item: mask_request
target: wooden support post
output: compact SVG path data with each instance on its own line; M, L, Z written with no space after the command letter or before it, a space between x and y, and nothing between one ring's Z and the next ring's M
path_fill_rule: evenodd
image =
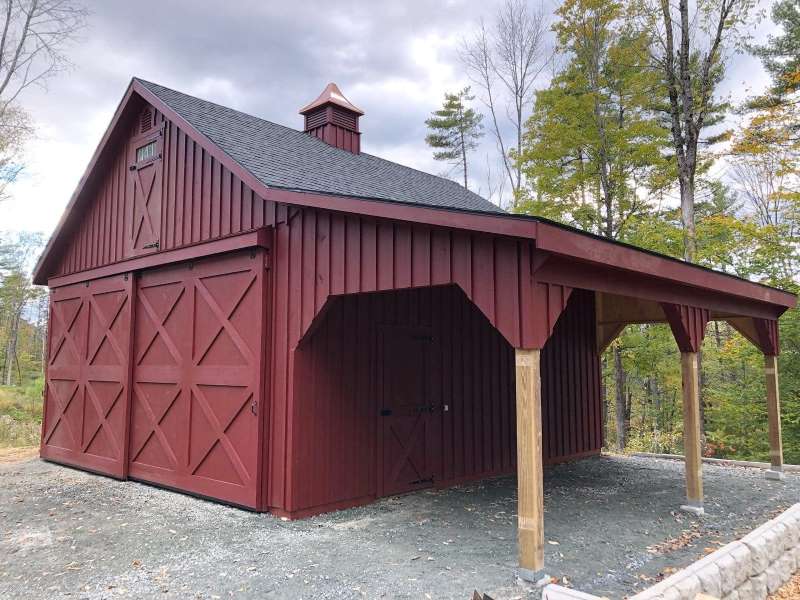
M540 350L516 349L516 416L518 491L518 547L520 574L525 579L538 583L544 579L543 477L542 458L541 388L540 369Z
M699 372L698 354L694 352L681 352L682 368L682 377L684 433L683 431L687 503L680 508L696 514L703 514L703 492L701 446L701 431L699 403Z
M765 355L765 372L767 396L768 424L771 468L765 473L768 479L782 480L784 476L783 471L783 460L779 390L777 355Z

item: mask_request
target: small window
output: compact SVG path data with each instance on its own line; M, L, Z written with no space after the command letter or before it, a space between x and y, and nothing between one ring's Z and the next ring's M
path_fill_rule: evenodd
M136 162L139 163L149 161L155 158L156 152L156 141L152 141L145 145L140 147L136 151Z

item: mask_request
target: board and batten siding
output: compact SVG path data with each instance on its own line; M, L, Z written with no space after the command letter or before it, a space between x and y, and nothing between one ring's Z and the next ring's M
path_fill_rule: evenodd
M276 206L258 195L184 132L153 109L155 128L161 128L163 139L161 146L162 174L160 178L160 230L158 251L174 249L274 224ZM137 119L131 126L127 138L117 145L98 171L103 174L84 192L91 196L84 204L86 209L72 230L69 243L53 276L67 275L119 262L132 256L130 246L133 212L130 141L140 135L140 124Z
M278 221L274 228L272 281L273 293L272 409L270 428L270 506L291 512L297 509L294 478L308 476L296 468L297 436L307 436L305 417L299 411L297 384L303 378L297 371L297 349L304 337L313 333L322 321L333 296L451 285L457 285L469 301L511 346L536 347L547 339L572 291L568 288L536 282L532 276L534 248L531 241L333 212L320 209L289 207L285 218ZM575 450L564 454L580 454L576 433Z
M380 369L381 355L379 331L400 327L420 329L431 333L430 365L422 374L429 401L438 407L447 405L448 411L437 411L433 420L436 440L435 483L440 486L516 472L516 452L514 373L514 350L458 287L452 285L340 296L331 299L319 323L295 351L294 402L295 433L292 437L292 483L287 511L296 516L372 501L380 495L381 416ZM543 459L548 464L598 452L602 444L599 366L594 337L594 294L575 290L542 353Z

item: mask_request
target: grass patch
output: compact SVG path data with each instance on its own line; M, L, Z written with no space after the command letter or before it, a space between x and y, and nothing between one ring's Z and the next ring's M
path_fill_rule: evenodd
M42 380L36 380L25 386L0 386L0 448L30 446L39 444L42 416L42 403L41 396Z

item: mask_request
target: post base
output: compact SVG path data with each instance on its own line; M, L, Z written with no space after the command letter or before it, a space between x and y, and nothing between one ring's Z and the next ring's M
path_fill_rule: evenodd
M699 516L704 516L705 512L702 504L696 504L688 503L680 506L680 510Z
M785 472L772 469L768 469L765 473L765 477L769 480L782 481L785 479Z
M538 587L542 587L550 583L550 578L543 569L537 570L536 571L520 567L518 569L518 574L521 579L534 584Z

